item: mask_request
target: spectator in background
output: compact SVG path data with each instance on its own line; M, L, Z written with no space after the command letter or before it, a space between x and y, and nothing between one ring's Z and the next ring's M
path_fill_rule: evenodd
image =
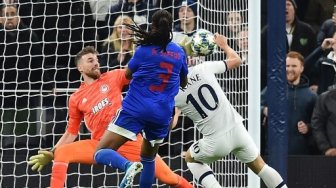
M44 81L44 77L47 80L46 74L43 73L43 66L42 47L41 42L35 33L21 22L16 4L1 4L0 7L0 68L0 94L1 118L0 127L2 135L1 138L1 145L6 148L34 147L44 145L44 142L36 135L34 130L36 126L36 115L34 116L36 109L40 109L41 96L39 92L43 89L51 89ZM30 139L32 137L35 139Z
M310 1L311 0L294 0L297 6L297 9L296 14L300 20L305 21L305 16L307 11L308 5Z
M324 155L329 156L336 156L336 88L334 84L331 89L321 94L318 98L313 112L311 125L314 138L317 144L318 148Z
M111 6L112 7L118 5L120 1L118 0L88 0L90 4L91 10L93 14L93 18L95 21L97 27L97 31L99 40L103 40L107 38L109 33L109 27L106 23L106 18L109 14ZM168 4L169 4L169 1L161 0L148 0L149 4L147 4L151 7L160 7L163 3ZM163 5L163 7L167 7L168 5ZM115 22L111 22L112 24ZM121 14L121 12L118 13ZM116 17L119 15L115 14L117 15Z
M313 140L311 133L310 127L311 117L316 99L316 94L312 92L309 88L309 82L307 78L302 74L304 67L304 59L302 55L297 52L291 52L287 53L286 64L286 70L288 86L287 92L288 100L288 155L298 155L315 154L316 151L314 147ZM266 118L268 117L268 111L266 95L267 93L267 87L262 91L261 100L261 106L262 114L264 115L263 126L267 126L266 122L267 122Z
M310 0L294 0L296 5L297 5L296 14L299 19L300 20L305 21L305 16L307 11L308 5ZM261 28L264 28L266 26L267 22L268 5L268 0L261 0Z
M247 62L248 48L248 28L246 27L244 27L238 32L237 37L237 45L239 53L240 56L243 62Z
M24 90L31 89L42 90L42 70L43 66L42 63L43 59L42 54L42 48L41 41L33 31L20 22L20 17L16 5L12 4L11 5L1 4L0 11L1 9L1 16L0 21L1 25L0 34L0 81L0 90ZM19 97L15 103L23 106L27 105L27 102L21 103ZM3 100L5 104L11 101L12 100ZM22 94L27 96L27 93L23 93L19 92L18 95ZM28 100L27 98L21 99L24 100ZM12 95L7 97L14 97Z
M240 31L242 27L243 20L242 16L239 11L229 11L231 12L227 13L225 20L226 20L227 31L226 31L228 39L228 43L230 47L231 45L233 49L237 49L237 45L235 39L236 41L237 36Z
M333 38L329 39L325 39L325 48L331 47L332 51L328 53L327 57L322 56L314 65L311 69L312 71L313 69L313 75L317 75L317 88L318 94L320 94L328 90L328 87L334 84L336 79L335 77L336 75L336 71L335 73L336 67L336 31L333 36Z
M40 0L34 5L33 14L34 14L32 27L37 34L44 42L44 51L46 72L50 72L57 83L57 88L61 88L78 87L80 83L78 79L80 76L74 64L74 56L81 50L83 46L89 45L96 46L96 30L89 4L87 1L81 0L64 1L48 0ZM66 105L66 100L63 100L62 106Z
M296 9L297 7L294 0L286 0L286 25L287 39L288 51L296 51L298 52L305 57L308 55L315 49L316 45L316 36L310 25L306 23L299 20L296 16Z
M332 38L334 34L336 31L336 13L333 13L331 19L326 19L328 20L324 21L317 35L317 45L321 45L324 39L327 38Z
M119 15L126 15L132 18L136 24L140 26L141 28L146 30L152 21L151 19L153 14L159 8L153 6L152 2L150 2L146 0L122 0L124 1L119 1L119 3L111 7L110 10L109 14L106 16L105 21L108 26L113 27L115 21ZM105 38L109 36L112 32L110 29L106 32L106 36L102 36Z
M286 0L286 26L287 48L287 52L291 51L295 51L300 53L303 57L307 57L316 47L316 36L311 26L306 23L299 20L296 16L296 5L294 0ZM267 46L267 26L262 29L261 44L261 49L263 49L261 52L261 70L263 70L261 77L262 83L266 83L267 75L267 48L272 48ZM262 85L261 88L262 88L266 85Z
M18 15L20 16L20 22L25 25L29 27L31 25L32 15L32 9L34 2L35 4L37 0L28 0L30 1L24 0L1 0L1 2L8 5L13 4L17 7L18 11Z
M329 19L332 15L334 10L335 0L310 0L308 6L307 11L305 17L305 21L312 26L314 30L316 33L318 32L320 27L325 20Z
M178 14L178 19L174 28L175 33L176 32L179 32L187 35L190 37L196 32L197 22L197 3L192 0L189 0L185 1L181 1L181 3L176 7L178 7L176 11Z
M323 90L325 91L327 87L331 84L332 84L331 80L332 80L334 75L334 71L330 70L324 73L325 72L320 71L322 66L326 66L325 65L320 63L329 58L326 56L330 53L331 55L330 50L334 44L334 38L327 38L323 40L322 44L315 49L312 53L305 58L305 69L304 74L308 76L309 79L311 84L310 88L315 92L318 93L322 93L322 89ZM320 91L318 91L319 85L326 85L321 87L320 86ZM318 81L320 80L330 80L326 82L324 81ZM328 60L328 62L332 62L332 60Z
M106 69L125 68L128 62L133 55L134 51L134 45L132 41L132 37L133 31L127 28L126 28L124 24L133 24L132 19L128 16L124 15L120 15L116 20L113 27L113 31L110 37L105 40L102 46L102 51L103 53L101 61L101 68Z
M318 92L318 78L317 78L319 73L316 69L318 64L315 63L318 62L322 59L325 59L332 49L332 46L334 42L333 36L336 31L336 13L333 13L333 14L332 18L325 21L323 23L317 35L317 43L318 47L306 58L307 65L309 73L306 75L310 78L312 86L310 87L315 91L319 93L319 94L322 93L322 90L326 90L326 87ZM327 75L323 74L319 75L323 77L328 77ZM328 85L331 83L329 80ZM324 83L319 83L322 84Z
M109 12L110 7L118 4L119 0L88 0L88 1L90 5L91 11L93 15L93 19L95 20L95 24L97 28L98 39L101 40L105 39L107 36L107 32L105 31L109 28L107 27L105 19Z

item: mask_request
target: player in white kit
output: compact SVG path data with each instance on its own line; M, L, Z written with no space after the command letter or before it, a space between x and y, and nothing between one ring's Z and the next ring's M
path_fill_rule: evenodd
M215 76L216 73L223 73L240 65L241 59L235 51L227 45L227 38L217 33L214 35L216 44L224 51L227 56L226 61L208 61L189 67L188 82L186 88L180 88L178 95L175 97L176 109L177 115L181 112L186 116L193 120L194 124L204 137L192 144L185 155L185 159L190 170L197 180L206 188L221 187L215 178L211 169L207 164L223 158L231 152L242 162L247 164L248 167L262 179L268 188L286 188L286 185L278 172L266 164L261 157L255 144L242 123L243 119L229 102Z

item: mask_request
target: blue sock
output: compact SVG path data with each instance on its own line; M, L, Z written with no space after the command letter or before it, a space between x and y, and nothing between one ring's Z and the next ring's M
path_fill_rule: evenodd
M128 160L112 149L100 149L95 153L94 158L97 163L97 164L101 164L110 166L114 168L117 168L121 170L126 171L127 169L131 164Z
M143 169L140 176L140 188L151 188L154 180L155 168L155 157L153 158L149 158L141 156L141 162L143 165Z

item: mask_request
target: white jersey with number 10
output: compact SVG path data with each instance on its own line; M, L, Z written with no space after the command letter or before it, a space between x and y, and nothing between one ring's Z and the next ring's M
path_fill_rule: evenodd
M185 116L188 116L203 135L210 135L219 131L223 131L225 132L229 130L237 124L241 124L243 119L233 107L228 100L224 93L215 76L216 73L223 73L227 70L226 63L222 61L206 61L193 67L189 68L188 83L185 88L180 88L178 95L175 98L175 106L179 108Z

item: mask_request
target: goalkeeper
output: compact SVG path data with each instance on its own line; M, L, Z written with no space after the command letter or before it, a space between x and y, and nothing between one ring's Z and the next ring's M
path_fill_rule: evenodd
M53 163L50 187L55 188L64 187L67 172L68 164L71 163L96 164L93 156L98 143L107 126L115 115L117 111L121 106L122 96L122 87L130 83L125 76L125 70L120 69L101 74L97 56L98 52L92 47L86 47L78 53L75 61L76 65L82 76L84 81L76 92L71 95L69 102L69 119L66 131L51 151L40 150L37 155L30 157L29 165L32 165L32 170L41 171L45 165L49 164L53 159ZM184 187L186 188L193 187L187 180L171 171L171 170L158 155L155 160L155 176L162 182L173 187ZM128 141L117 151L124 157L131 161L140 161L140 151L142 142L142 138L139 134L136 141ZM90 140L73 141L77 138L81 122L84 117L88 129L92 134Z

